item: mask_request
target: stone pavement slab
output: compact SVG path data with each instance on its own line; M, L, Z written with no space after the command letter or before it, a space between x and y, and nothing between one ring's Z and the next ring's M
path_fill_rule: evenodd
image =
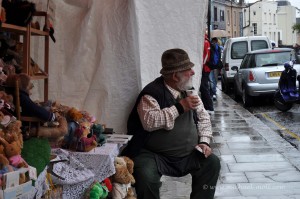
M300 154L298 150L291 145L271 129L252 114L238 104L227 95L218 90L218 100L214 102L215 112L211 117L214 137L211 145L215 154L221 159L221 171L216 190L215 199L300 199ZM184 176L186 177L176 178L163 176L162 180L163 184L161 188L161 199L188 199L191 189L191 175Z

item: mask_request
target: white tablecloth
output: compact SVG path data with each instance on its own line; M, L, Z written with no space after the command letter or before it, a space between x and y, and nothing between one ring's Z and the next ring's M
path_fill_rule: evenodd
M66 156L70 159L74 158L80 162L84 167L92 172L95 176L75 184L71 184L69 183L63 184L63 198L69 199L80 198L83 196L85 189L89 187L94 180L101 182L106 178L114 174L115 172L114 162L114 158L119 154L119 148L118 144L107 143L102 146L95 149L89 152L77 152L69 151L62 149L52 149L52 153L59 155Z
M117 144L107 143L103 145L103 146L95 148L95 149L89 152L83 153L85 152L69 152L71 156L73 156L79 160L86 168L91 170L95 175L95 179L100 182L104 180L106 178L114 174L115 172L114 162L114 158L119 154L119 148Z

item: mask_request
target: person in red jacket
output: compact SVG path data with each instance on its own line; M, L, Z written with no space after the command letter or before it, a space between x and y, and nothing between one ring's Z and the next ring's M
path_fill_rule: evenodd
M209 113L213 113L214 111L213 103L212 99L210 95L209 79L209 75L211 71L211 70L208 65L207 65L210 59L210 42L206 33L205 36L204 44L203 57L203 65L201 82L200 89L200 95L202 102L203 100L204 107Z

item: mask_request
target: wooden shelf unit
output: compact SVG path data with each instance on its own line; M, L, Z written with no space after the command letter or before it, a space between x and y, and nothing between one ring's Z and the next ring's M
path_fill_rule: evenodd
M19 36L23 36L23 66L22 72L27 74L30 75L32 80L43 80L44 82L44 101L48 101L48 90L49 58L49 32L31 28L31 24L27 25L27 27L24 27L11 24L2 23L0 30L2 32L6 32L13 33ZM44 71L40 68L38 73L33 74L31 66L31 58L30 54L31 38L33 36L39 36L44 37ZM33 16L37 16L44 17L44 21L46 25L47 22L47 13L45 12L38 11L33 14Z

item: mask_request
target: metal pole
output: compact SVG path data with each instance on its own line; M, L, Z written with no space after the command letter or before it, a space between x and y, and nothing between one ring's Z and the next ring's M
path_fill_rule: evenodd
M233 10L232 0L231 1L231 24L230 22L231 28L231 38L233 38L233 12L232 14Z

